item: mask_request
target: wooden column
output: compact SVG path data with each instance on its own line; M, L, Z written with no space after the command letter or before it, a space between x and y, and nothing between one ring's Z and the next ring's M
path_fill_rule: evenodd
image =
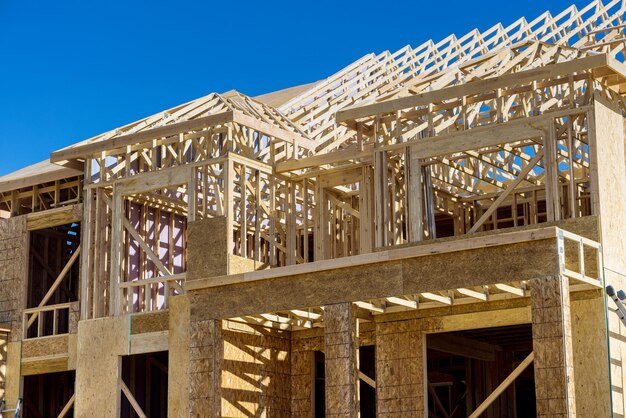
M325 387L326 417L355 417L359 416L358 391L358 325L354 307L350 302L325 306L325 325L324 329L325 347Z
M376 323L376 377L377 415L388 417L425 417L425 386L425 361L426 339L419 325L419 321L411 321Z
M538 417L576 417L571 320L570 313L569 283L567 278L556 276L550 276L531 280L532 327L534 358L535 384Z
M221 341L221 321L213 320L190 321L189 328L189 362L188 377L189 411L189 417L219 417L221 413L220 403L219 386L216 377L220 375L215 365L220 363L216 361L215 355L221 352L219 345Z
M313 386L314 382L314 351L309 348L304 340L292 340L291 351L291 416L296 417L309 418L313 416L314 412Z

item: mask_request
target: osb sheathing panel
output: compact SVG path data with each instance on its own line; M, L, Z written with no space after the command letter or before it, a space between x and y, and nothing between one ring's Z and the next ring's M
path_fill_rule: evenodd
M614 416L626 417L626 408L623 396L623 392L626 382L626 367L622 367L626 362L626 334L626 329L616 314L609 312L608 321L609 326L610 358L610 369L612 392L612 403Z
M410 259L364 265L347 268L311 273L205 289L190 294L191 318L224 318L311 306L317 306L350 301L363 300L472 286L523 280L556 274L557 265L556 239L547 239L529 242L419 257Z
M60 335L58 336L54 336L23 340L22 345L22 358L26 359L34 357L38 357L60 355L68 355L68 335Z
M556 240L547 239L538 241L491 247L459 252L435 255L403 260L402 267L404 278L403 294L450 289L487 284L526 280L556 273L557 261Z
M168 416L173 417L183 417L188 416L188 408L189 398L188 394L189 346L189 305L187 296L183 294L170 299L169 312L169 364L171 365L168 370Z
M325 342L325 402L326 416L330 418L339 417L358 417L358 387L359 383L358 368L358 321L356 315L356 307L350 302L325 306L324 338Z
M623 160L624 152L624 139L623 118L619 110L615 110L601 98L595 97L593 113L594 119L595 131L589 133L594 136L590 144L590 161L596 160L595 169L598 187L598 206L605 267L626 274L626 251L624 214L626 214L626 167ZM622 277L616 288L623 288L626 284L626 280Z
M7 219L0 219L0 327L11 329L10 340L15 341L20 339L22 334L21 330L22 324L21 311L23 307L26 272L28 235L26 229L26 216L20 216Z
M423 417L425 409L425 376L426 340L423 326L427 329L431 326L428 320L410 320L399 322L378 323L376 331L376 404L378 416L391 417ZM398 373L402 374L401 378Z
M231 321L223 321L221 331L223 352L219 359L221 371L221 416L289 416L291 404L291 360L290 351L291 341L289 332L247 325Z
M120 356L128 354L129 346L128 337L130 329L128 316L121 317L105 318L83 321L79 322L78 333L76 382L76 396L75 413L77 417L113 417L118 416L118 408L120 397L117 384L120 371Z
M624 163L624 121L620 111L614 108L602 98L596 96L594 101L593 122L590 126L590 161L594 170L591 175L597 179L596 209L600 219L600 232L603 251L606 284L612 285L617 289L626 289L626 233L624 219L626 212L626 167ZM613 388L612 402L615 415L626 415L625 397L626 385L626 369L623 365L626 360L626 331L616 315L609 315L611 384Z
M169 321L168 317L169 315L167 310L164 311L147 313L135 314L131 316L131 334L138 334L154 332L165 331L169 330Z
M249 259L235 255L229 255L228 260L229 260L228 269L228 274L238 274L253 271L263 264L262 263Z
M188 238L187 257L187 273L186 280L190 281L197 279L223 275L228 274L228 266L226 217L215 217L196 221L189 223L187 229Z
M6 376L5 397L8 408L14 408L18 398L20 397L20 384L21 380L20 373L20 364L21 342L9 342L8 344L6 370L7 372Z
M325 351L324 330L320 328L313 328L308 330L294 331L291 334L291 416L294 417L310 418L314 414L312 408L313 404L312 400L314 390L313 386L314 378L314 351Z
M610 386L607 363L606 331L604 309L604 302L601 296L592 299L576 300L571 300L571 312L575 387L577 410L578 415L584 417L610 417Z

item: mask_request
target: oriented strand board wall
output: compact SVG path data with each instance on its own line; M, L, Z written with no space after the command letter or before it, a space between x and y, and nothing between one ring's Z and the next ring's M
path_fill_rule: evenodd
M6 375L5 398L9 409L14 408L17 401L20 396L20 385L21 381L20 374L20 362L21 344L20 340L15 342L9 342L7 348Z
M604 303L600 293L596 298L576 300L572 299L571 306L573 354L575 382L576 407L578 416L585 417L610 417L610 385L607 366L607 356L605 326Z
M129 317L125 317L105 318L86 321L80 321L78 329L77 365L75 386L76 392L75 417L114 417L119 416L119 398L118 379L121 371L120 362L120 356L129 354Z
M169 364L171 365L168 369L168 416L173 417L185 417L189 415L189 394L188 381L189 359L189 323L190 319L189 304L187 296L183 294L174 297L170 299L169 313Z
M290 351L291 341L289 332L250 326L230 321L223 321L221 334L223 339L223 353L218 360L221 364L221 414L225 417L248 416L290 416L291 366Z
M624 164L624 121L620 111L614 109L612 105L596 95L594 103L593 120L590 126L590 160L597 187L594 207L600 219L600 233L603 250L606 283L612 285L617 289L626 289L626 224L624 220L626 213L626 168ZM613 399L614 416L625 416L626 412L624 397L626 374L626 369L623 365L626 360L626 330L616 315L612 314L608 318L609 322L611 382L613 389ZM607 366L603 364L598 364L598 368ZM613 306L611 301L609 306Z
M187 231L188 238L187 257L187 280L190 281L197 279L206 278L228 274L228 265L226 217L215 217L188 223Z
M2 373L6 378L0 377L8 407L14 407L19 396L20 378L20 359L22 327L21 312L24 301L24 290L26 274L26 264L28 236L26 226L26 215L7 219L0 219L0 328L10 330L8 337L9 343L4 345L3 360L6 355L5 365Z
M26 226L26 215L7 219L0 219L0 328L7 328L11 330L10 341L16 341L20 339L22 326L21 311L24 301L24 292L26 273L28 241L28 236Z

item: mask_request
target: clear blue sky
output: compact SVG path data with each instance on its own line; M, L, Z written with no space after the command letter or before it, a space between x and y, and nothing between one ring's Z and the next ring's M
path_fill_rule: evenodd
M325 78L367 53L398 49L407 44L418 45L428 39L440 40L451 33L461 35L475 28L483 30L498 22L511 23L522 15L532 19L547 9L557 12L568 6L572 1L421 1L253 1L138 1L0 0L0 175L48 158L51 151L214 91L219 92L235 89L252 96ZM575 2L580 6L588 2Z

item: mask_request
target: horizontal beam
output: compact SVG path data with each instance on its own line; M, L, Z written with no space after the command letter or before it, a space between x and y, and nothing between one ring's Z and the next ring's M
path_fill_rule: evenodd
M44 211L30 213L26 215L27 223L27 229L30 231L43 229L82 221L83 211L83 203L60 207Z
M496 352L502 349L498 346L469 338L447 333L445 334L431 334L427 336L427 342L428 348L454 355L485 361L494 361Z
M348 148L344 150L336 151L331 153L318 155L306 158L289 160L290 161L281 162L276 165L276 172L280 173L298 170L346 161L354 160L362 158L372 158L373 146L365 146L363 150L360 150L355 147Z
M190 291L235 284L318 272L410 258L503 245L554 238L556 239L559 229L555 227L547 227L536 229L461 239L451 241L405 247L365 254L328 260L324 260L308 263L243 273L194 280L186 283L186 290Z

